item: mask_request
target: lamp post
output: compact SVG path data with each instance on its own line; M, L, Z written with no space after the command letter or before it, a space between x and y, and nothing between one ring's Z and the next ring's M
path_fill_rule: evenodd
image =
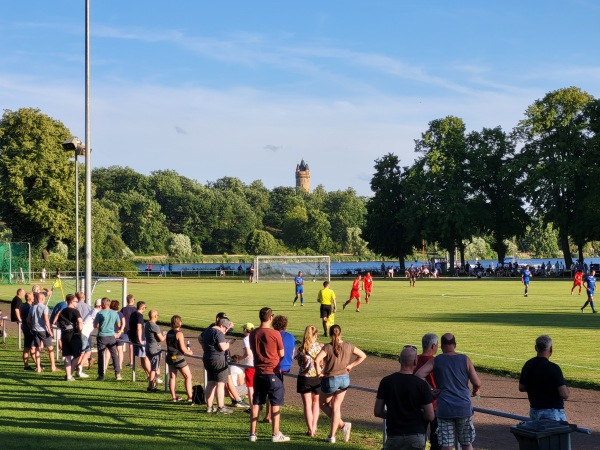
M75 253L76 259L76 291L80 291L79 266L80 268L79 259L79 251L80 247L79 242L79 185L78 162L78 156L85 156L85 146L76 137L72 137L61 145L65 151L74 151L75 159L75 245L76 249Z
M92 188L91 179L91 151L85 152L85 204L86 208L85 225L85 294L86 302L91 306L92 296L92 199L91 192ZM91 150L90 122L90 19L90 0L85 0L85 147Z

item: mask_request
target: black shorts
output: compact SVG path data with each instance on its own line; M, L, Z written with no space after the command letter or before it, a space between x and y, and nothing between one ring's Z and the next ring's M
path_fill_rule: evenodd
M252 400L252 405L264 405L268 396L272 406L280 406L284 404L284 386L281 374L259 374L255 373L254 378L254 392Z
M24 349L30 349L33 345L33 339L34 337L32 332L23 330L24 344Z
M226 383L229 375L228 365L226 361L204 361L204 365L206 370L207 376L207 381L216 382L221 382Z
M330 305L325 305L321 304L320 309L320 317L323 318L328 318L331 314L332 310L332 306Z
M298 376L297 381L297 393L302 394L311 392L317 394L320 388L321 382L320 377L312 377Z
M166 361L170 368L177 369L181 369L187 366L188 364L186 360L184 358L180 357L182 359L177 359L176 355L174 360L172 357L166 356Z
M45 348L50 348L53 346L52 343L52 338L47 331L43 331L39 332L34 332L33 335L33 346L40 349L42 342Z
M68 333L63 332L61 337L62 347L62 356L71 356L77 358L81 355L82 351L82 342L81 335L75 335L71 333L67 334Z

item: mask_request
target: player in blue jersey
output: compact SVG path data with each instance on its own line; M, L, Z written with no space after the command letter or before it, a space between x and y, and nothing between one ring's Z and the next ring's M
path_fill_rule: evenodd
M294 307L299 297L300 299L301 306L304 306L303 288L304 280L302 276L304 274L300 271L299 270L298 275L294 280L295 284L295 297L293 303Z
M530 281L531 276L532 278L532 274L529 269L529 265L528 264L522 272L522 282L525 286L524 297L528 297L528 289Z
M583 282L587 292L588 298L587 300L581 308L582 314L587 305L590 304L593 313L597 313L597 310L595 310L593 297L594 295L596 280L595 274L595 270L592 269L589 276L586 277Z

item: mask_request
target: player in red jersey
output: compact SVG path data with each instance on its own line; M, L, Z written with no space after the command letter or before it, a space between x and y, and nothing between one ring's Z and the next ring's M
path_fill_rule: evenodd
M367 273L363 279L363 289L365 292L365 299L367 304L369 303L369 299L372 293L373 279L369 271Z
M573 286L571 290L571 295L573 295L573 292L576 287L579 286L579 295L581 295L582 288L583 282L583 271L580 269L578 269L575 274L574 277Z
M357 300L357 303L356 312L360 312L360 291L359 291L361 283L361 276L359 273L353 282L352 289L351 288L350 298L344 303L343 308L344 310L348 304L352 302L353 298Z

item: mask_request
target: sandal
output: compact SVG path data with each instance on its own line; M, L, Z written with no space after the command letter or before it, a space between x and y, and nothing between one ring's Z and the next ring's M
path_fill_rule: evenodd
M178 396L179 397L175 397L171 400L174 402L181 402L183 399L182 398Z

